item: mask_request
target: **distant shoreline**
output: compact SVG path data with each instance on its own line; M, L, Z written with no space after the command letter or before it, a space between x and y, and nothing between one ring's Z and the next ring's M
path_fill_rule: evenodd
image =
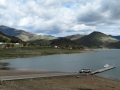
M3 57L0 56L0 60L10 59L21 58L26 58L38 56L45 56L59 54L66 54L81 53L87 53L95 51L93 50L89 50L91 49L85 50L81 50L77 49L79 50L75 50L61 49L50 49L46 50L48 49L44 50L40 50L40 53L39 50L31 50L27 49L29 50L21 50L17 52L13 51L14 52L10 52L6 51L7 52L3 51L4 52L6 53L4 53L0 52L0 54L4 54L2 55Z

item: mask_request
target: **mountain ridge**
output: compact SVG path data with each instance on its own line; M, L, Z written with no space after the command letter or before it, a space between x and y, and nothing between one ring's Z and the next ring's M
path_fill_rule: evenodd
M117 46L117 43L116 42L120 41L118 40L111 35L107 35L101 32L95 31L87 35L83 35L79 34L71 35L64 37L58 38L51 36L44 36L38 35L28 32L21 30L17 30L19 29L11 28L6 26L2 26L1 24L0 29L1 33L3 33L7 35L11 35L7 37L9 37L13 38L16 37L22 39L24 41L31 41L31 43L39 43L49 45L47 44L51 43L51 45L57 45L61 46L60 45L64 47L65 46L74 46L72 47L80 45L88 47L108 47L108 46L112 47L112 45L115 47ZM111 44L111 43L115 43L115 44ZM76 45L73 45L74 44Z
M75 35L71 35L64 37L71 40L75 40L79 39L84 36L86 35L76 34Z
M25 30L20 30L13 28L1 25L0 28L0 30L1 32L6 34L7 35L14 36L19 38L24 41L36 40L43 39L49 40L56 39L56 37L49 36L45 36L39 35L29 32L23 31Z
M111 36L119 40L120 40L120 36L118 35L119 36L115 36L109 35Z
M119 41L118 40L110 36L100 32L95 31L90 34L83 37L79 39L75 40L75 42L79 43L79 44L84 46L91 47L95 46L98 47L102 46L106 46L110 43L115 42Z
M70 48L68 49L72 48L77 49L84 48L82 47L77 43L71 40L64 37L63 37L61 38L60 38L52 40L52 43L51 41L50 46L57 46L61 48Z
M5 34L0 31L0 42L4 42L13 43L24 42L22 40L18 38L13 36L9 36Z

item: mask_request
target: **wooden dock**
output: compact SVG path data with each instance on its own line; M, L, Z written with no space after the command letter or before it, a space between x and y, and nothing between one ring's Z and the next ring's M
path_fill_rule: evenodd
M91 72L91 75L98 73L99 73L112 69L117 68L114 66L111 66L101 69Z

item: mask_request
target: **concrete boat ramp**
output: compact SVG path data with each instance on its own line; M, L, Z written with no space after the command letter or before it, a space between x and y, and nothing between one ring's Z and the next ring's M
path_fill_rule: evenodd
M68 76L72 75L70 76L74 75L78 75L79 73L63 72L59 72L49 73L51 72L47 73L35 74L23 75L9 76L0 76L0 81L14 80L27 79L40 78L45 77L49 77L62 76Z
M9 76L0 76L0 81L2 84L2 81L8 81L6 80L10 81L8 80L14 80L27 79L40 78L45 77L49 77L62 76L68 76L77 75L75 76L80 75L78 72L72 72L74 73L70 72L59 72L49 73L51 72L47 73L35 74L23 75ZM108 67L94 71L89 74L93 75L94 74L103 72L111 69L115 68L115 66L110 66Z

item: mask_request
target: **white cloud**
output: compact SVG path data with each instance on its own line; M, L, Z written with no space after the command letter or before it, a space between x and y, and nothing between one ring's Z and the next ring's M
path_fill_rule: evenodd
M117 28L112 29L108 26L114 25L114 27L118 27L120 23L120 11L119 7L120 5L119 0L74 0L0 0L0 24L3 25L4 25L21 29L35 33L48 34L59 36L65 35L78 33L89 32L96 30L108 33L115 32L119 32ZM105 28L99 28L101 27L107 27Z
M44 5L50 7L57 7L65 5L70 4L75 2L75 0L37 0L37 1L40 5Z
M0 0L0 5L6 6L5 5L5 0Z
M83 24L79 25L73 25L75 26L71 29L76 31L85 30L96 30L95 27L91 26L87 26Z

